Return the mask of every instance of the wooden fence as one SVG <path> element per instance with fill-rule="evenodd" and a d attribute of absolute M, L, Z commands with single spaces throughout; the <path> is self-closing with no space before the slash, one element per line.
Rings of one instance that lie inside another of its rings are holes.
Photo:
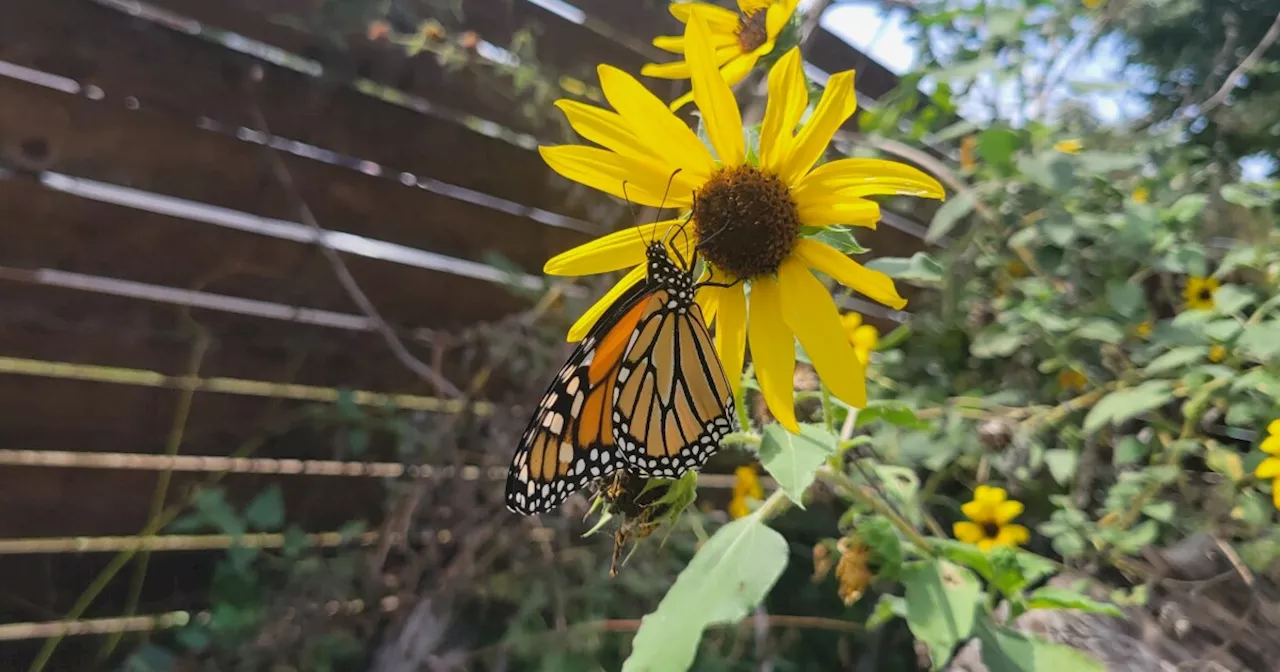
<path fill-rule="evenodd" d="M 180 454 L 225 459 L 264 425 L 302 404 L 335 400 L 338 388 L 367 391 L 370 405 L 396 393 L 402 406 L 434 409 L 440 392 L 404 367 L 342 284 L 300 215 L 296 195 L 308 205 L 361 288 L 418 357 L 449 360 L 413 334 L 443 333 L 527 310 L 530 300 L 509 285 L 541 286 L 538 272 L 545 258 L 626 222 L 629 216 L 620 203 L 562 179 L 546 168 L 533 147 L 567 138 L 554 114 L 530 114 L 517 81 L 494 65 L 511 55 L 499 49 L 527 29 L 536 35 L 536 62 L 524 64 L 552 81 L 593 82 L 595 63 L 608 62 L 635 73 L 654 56 L 647 39 L 679 30 L 660 1 L 578 0 L 558 14 L 526 0 L 469 0 L 442 42 L 466 56 L 461 68 L 364 36 L 368 21 L 326 25 L 316 0 L 0 0 L 0 311 L 0 539 L 85 537 L 83 542 L 8 543 L 0 557 L 0 622 L 58 620 L 109 555 L 65 551 L 98 549 L 91 538 L 137 534 L 145 526 L 157 475 L 171 467 L 126 467 L 165 450 L 184 393 L 192 398 Z M 376 480 L 309 471 L 237 469 L 230 460 L 226 484 L 247 494 L 272 479 L 281 483 L 292 520 L 317 533 L 356 515 L 379 516 L 382 494 Z M 213 554 L 161 553 L 153 560 L 142 602 L 154 611 L 193 606 Z M 828 72 L 856 67 L 859 93 L 877 98 L 897 84 L 892 74 L 823 29 L 806 52 L 813 65 Z M 884 225 L 862 241 L 882 254 L 906 257 L 923 245 L 904 231 Z M 301 431 L 275 441 L 265 455 L 286 460 L 320 459 L 316 436 Z M 123 587 L 111 587 L 88 616 L 118 617 Z M 297 187 L 294 195 L 274 168 L 265 145 L 275 147 Z M 192 315 L 197 318 L 209 345 L 194 367 Z M 0 646 L 0 660 L 22 660 L 31 650 Z M 176 470 L 179 483 L 196 482 L 201 469 Z M 76 461 L 76 453 L 109 455 L 114 460 Z M 495 253 L 520 270 L 495 268 Z"/>

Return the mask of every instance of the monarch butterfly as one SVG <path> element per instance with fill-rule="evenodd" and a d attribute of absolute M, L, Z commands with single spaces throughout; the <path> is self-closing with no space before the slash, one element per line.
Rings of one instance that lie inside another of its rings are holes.
<path fill-rule="evenodd" d="M 718 448 L 720 439 L 730 431 L 734 408 L 732 388 L 712 344 L 703 316 L 694 298 L 693 269 L 678 266 L 663 242 L 655 241 L 647 245 L 647 277 L 616 300 L 576 348 L 547 391 L 522 436 L 507 477 L 506 502 L 509 510 L 526 515 L 550 510 L 589 482 L 625 469 L 635 476 L 674 478 L 703 465 Z"/>

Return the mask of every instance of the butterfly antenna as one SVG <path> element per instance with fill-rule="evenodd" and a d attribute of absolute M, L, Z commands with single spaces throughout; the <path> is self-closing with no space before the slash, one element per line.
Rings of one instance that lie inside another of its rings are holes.
<path fill-rule="evenodd" d="M 676 168 L 669 177 L 659 206 L 659 214 L 665 207 L 665 202 L 669 194 L 672 185 L 676 176 L 681 172 L 682 168 Z M 664 244 L 668 242 L 669 237 L 665 235 L 663 240 Z"/>

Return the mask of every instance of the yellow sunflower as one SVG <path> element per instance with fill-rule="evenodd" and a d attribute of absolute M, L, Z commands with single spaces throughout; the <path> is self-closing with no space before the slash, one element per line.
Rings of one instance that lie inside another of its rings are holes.
<path fill-rule="evenodd" d="M 1059 152 L 1069 154 L 1076 154 L 1080 152 L 1083 147 L 1083 143 L 1077 139 L 1068 139 L 1059 141 L 1054 144 L 1053 149 Z"/>
<path fill-rule="evenodd" d="M 1134 327 L 1133 333 L 1139 340 L 1145 340 L 1149 338 L 1153 330 L 1153 323 L 1149 320 L 1144 320 Z"/>
<path fill-rule="evenodd" d="M 698 13 L 709 29 L 709 43 L 713 51 L 714 62 L 727 84 L 732 85 L 744 79 L 760 58 L 772 52 L 779 34 L 794 14 L 799 0 L 738 0 L 739 12 L 700 2 L 677 2 L 669 5 L 670 12 L 682 23 L 688 24 L 692 14 Z M 652 77 L 670 79 L 692 79 L 692 74 L 687 53 L 685 36 L 659 36 L 652 41 L 655 46 L 669 52 L 685 55 L 686 60 L 660 64 L 646 64 L 641 73 Z M 691 91 L 670 104 L 671 110 L 678 110 L 694 98 Z"/>
<path fill-rule="evenodd" d="M 1226 360 L 1228 353 L 1227 348 L 1221 344 L 1215 344 L 1210 347 L 1208 354 L 1209 361 L 1216 363 L 1220 363 Z"/>
<path fill-rule="evenodd" d="M 1000 546 L 1014 547 L 1027 543 L 1030 537 L 1027 528 L 1010 522 L 1023 512 L 1024 506 L 1016 500 L 1008 500 L 1005 489 L 983 485 L 975 488 L 973 500 L 961 506 L 962 511 L 969 520 L 953 524 L 953 533 L 958 540 L 976 545 L 984 552 Z"/>
<path fill-rule="evenodd" d="M 870 353 L 878 347 L 879 332 L 873 325 L 863 324 L 862 315 L 853 311 L 842 316 L 841 322 L 847 337 L 854 348 L 855 354 L 864 367 L 869 361 Z"/>
<path fill-rule="evenodd" d="M 736 467 L 731 501 L 728 507 L 728 512 L 733 519 L 743 518 L 750 514 L 750 508 L 747 500 L 763 500 L 763 490 L 758 479 L 755 468 L 750 465 Z"/>
<path fill-rule="evenodd" d="M 1219 288 L 1219 282 L 1217 278 L 1192 276 L 1187 280 L 1183 293 L 1187 310 L 1210 310 L 1215 306 L 1214 297 Z"/>
<path fill-rule="evenodd" d="M 867 196 L 897 194 L 943 198 L 942 185 L 916 168 L 883 159 L 840 159 L 814 168 L 833 134 L 855 110 L 852 71 L 833 74 L 808 122 L 794 134 L 809 98 L 799 50 L 793 48 L 774 65 L 768 77 L 768 101 L 761 129 L 757 163 L 748 163 L 740 111 L 728 85 L 716 69 L 707 24 L 696 13 L 691 16 L 686 41 L 695 98 L 715 155 L 660 100 L 626 73 L 606 65 L 598 68 L 602 88 L 615 113 L 565 99 L 557 102 L 579 134 L 605 148 L 572 145 L 539 148 L 546 162 L 563 176 L 622 198 L 643 205 L 692 209 L 692 223 L 672 246 L 687 257 L 695 247 L 715 282 L 731 286 L 700 288 L 698 298 L 707 322 L 714 322 L 716 347 L 730 381 L 738 389 L 748 342 L 760 388 L 772 415 L 787 429 L 798 432 L 793 403 L 794 344 L 797 337 L 830 392 L 855 408 L 866 405 L 865 373 L 844 333 L 836 305 L 823 282 L 809 270 L 814 269 L 882 304 L 901 309 L 905 304 L 888 275 L 866 268 L 827 244 L 801 236 L 801 228 L 845 224 L 874 227 L 880 216 L 879 205 Z M 569 341 L 580 340 L 615 299 L 645 276 L 645 244 L 684 220 L 668 220 L 622 230 L 554 257 L 543 268 L 548 275 L 575 276 L 633 269 L 570 329 Z M 749 307 L 744 285 L 750 283 Z"/>
<path fill-rule="evenodd" d="M 1271 456 L 1263 460 L 1257 467 L 1255 471 L 1255 477 L 1262 479 L 1272 479 L 1273 503 L 1276 509 L 1280 509 L 1280 419 L 1274 419 L 1268 425 L 1268 436 L 1261 442 L 1260 449 Z"/>

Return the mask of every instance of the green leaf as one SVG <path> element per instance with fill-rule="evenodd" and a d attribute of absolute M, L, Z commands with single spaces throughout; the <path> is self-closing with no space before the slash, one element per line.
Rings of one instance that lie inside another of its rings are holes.
<path fill-rule="evenodd" d="M 1072 482 L 1078 461 L 1078 456 L 1075 451 L 1067 449 L 1052 449 L 1045 451 L 1044 460 L 1054 480 L 1061 485 L 1067 485 Z"/>
<path fill-rule="evenodd" d="M 1018 594 L 1028 583 L 1021 570 L 1021 566 L 1017 559 L 1016 550 L 1006 547 L 999 547 L 992 550 L 989 555 L 992 572 L 990 583 L 1005 596 L 1012 597 Z"/>
<path fill-rule="evenodd" d="M 1007 330 L 1001 325 L 991 325 L 978 333 L 974 338 L 970 346 L 970 351 L 973 356 L 983 359 L 1006 357 L 1012 354 L 1022 346 L 1025 335 Z"/>
<path fill-rule="evenodd" d="M 1231 203 L 1247 208 L 1263 207 L 1269 205 L 1274 199 L 1256 191 L 1248 184 L 1240 184 L 1228 184 L 1221 187 L 1220 192 L 1223 199 Z"/>
<path fill-rule="evenodd" d="M 1122 316 L 1131 318 L 1139 316 L 1143 311 L 1146 305 L 1146 297 L 1141 286 L 1133 283 L 1116 281 L 1108 284 L 1106 292 L 1107 301 L 1111 308 Z"/>
<path fill-rule="evenodd" d="M 1173 386 L 1167 381 L 1147 381 L 1136 387 L 1119 390 L 1107 395 L 1097 402 L 1085 418 L 1083 428 L 1086 433 L 1092 433 L 1110 424 L 1116 424 L 1159 407 L 1173 399 Z"/>
<path fill-rule="evenodd" d="M 1022 144 L 1021 138 L 1015 131 L 1002 127 L 991 127 L 979 134 L 977 142 L 977 152 L 980 158 L 986 163 L 1002 167 L 1010 165 L 1013 154 Z"/>
<path fill-rule="evenodd" d="M 971 189 L 960 193 L 947 201 L 936 212 L 924 239 L 928 242 L 934 242 L 943 237 L 954 228 L 959 221 L 972 212 L 977 203 L 977 196 Z"/>
<path fill-rule="evenodd" d="M 1150 375 L 1159 375 L 1171 372 L 1193 364 L 1203 363 L 1207 356 L 1209 348 L 1201 346 L 1186 346 L 1173 349 L 1153 359 L 1146 367 L 1146 372 Z"/>
<path fill-rule="evenodd" d="M 1085 171 L 1095 173 L 1107 173 L 1132 169 L 1142 161 L 1142 156 L 1138 153 L 1116 153 L 1093 151 L 1084 151 L 1075 155 L 1075 159 Z"/>
<path fill-rule="evenodd" d="M 1075 331 L 1075 335 L 1080 338 L 1114 344 L 1122 341 L 1125 335 L 1123 330 L 1115 323 L 1109 320 L 1101 318 L 1096 318 L 1087 321 Z"/>
<path fill-rule="evenodd" d="M 930 538 L 931 544 L 941 557 L 974 570 L 985 579 L 990 580 L 992 576 L 992 570 L 988 555 L 976 546 L 953 539 L 939 538 Z"/>
<path fill-rule="evenodd" d="M 896 617 L 906 619 L 906 603 L 903 597 L 889 594 L 882 594 L 876 604 L 871 615 L 866 619 L 865 626 L 867 630 L 874 630 Z"/>
<path fill-rule="evenodd" d="M 865 408 L 858 411 L 855 422 L 855 427 L 862 427 L 878 421 L 882 421 L 895 426 L 911 429 L 918 429 L 928 427 L 928 423 L 918 419 L 913 409 L 901 402 L 885 401 L 873 401 Z"/>
<path fill-rule="evenodd" d="M 946 144 L 977 131 L 979 127 L 975 122 L 968 120 L 961 120 L 947 126 L 930 136 L 923 143 L 927 145 L 933 145 Z"/>
<path fill-rule="evenodd" d="M 623 672 L 661 672 L 687 670 L 693 663 L 703 631 L 714 624 L 737 622 L 747 616 L 766 596 L 787 565 L 788 546 L 784 536 L 766 526 L 759 515 L 751 515 L 723 526 L 707 541 L 681 573 L 654 612 L 644 617 L 632 643 L 632 652 L 623 665 Z"/>
<path fill-rule="evenodd" d="M 1275 359 L 1280 353 L 1280 320 L 1273 320 L 1245 328 L 1241 334 L 1237 345 L 1240 349 L 1249 355 L 1263 361 L 1269 361 Z"/>
<path fill-rule="evenodd" d="M 261 531 L 268 531 L 277 529 L 284 523 L 284 502 L 281 490 L 278 484 L 272 484 L 251 501 L 244 511 L 244 515 L 251 528 Z"/>
<path fill-rule="evenodd" d="M 1203 194 L 1186 194 L 1178 199 L 1168 210 L 1168 214 L 1177 221 L 1182 223 L 1186 223 L 1199 216 L 1208 203 L 1208 197 Z"/>
<path fill-rule="evenodd" d="M 1075 170 L 1073 165 L 1066 157 L 1055 151 L 1046 151 L 1030 156 L 1023 154 L 1019 155 L 1016 163 L 1019 172 L 1032 182 L 1051 192 L 1060 192 L 1065 191 L 1071 187 L 1075 180 Z"/>
<path fill-rule="evenodd" d="M 193 502 L 194 507 L 203 519 L 217 529 L 220 533 L 230 535 L 239 535 L 244 533 L 245 525 L 226 501 L 222 491 L 217 488 L 199 491 Z"/>
<path fill-rule="evenodd" d="M 883 257 L 868 261 L 865 267 L 882 272 L 892 278 L 923 285 L 938 285 L 942 279 L 942 267 L 928 255 L 922 252 L 917 252 L 911 258 Z"/>
<path fill-rule="evenodd" d="M 942 669 L 949 660 L 956 645 L 970 636 L 979 607 L 982 593 L 979 581 L 970 571 L 949 562 L 931 559 L 907 565 L 903 573 L 908 626 L 915 637 L 927 645 L 931 653 L 935 669 Z"/>
<path fill-rule="evenodd" d="M 982 660 L 990 672 L 1105 672 L 1105 668 L 1090 656 L 1073 648 L 1040 640 L 994 623 L 985 614 L 977 619 L 974 630 L 982 645 Z"/>
<path fill-rule="evenodd" d="M 801 234 L 824 243 L 847 255 L 867 253 L 868 249 L 859 244 L 850 227 L 843 225 L 832 225 L 803 232 Z M 804 227 L 808 229 L 812 227 Z"/>
<path fill-rule="evenodd" d="M 820 425 L 800 424 L 800 434 L 792 434 L 778 424 L 766 426 L 759 452 L 762 465 L 775 479 L 790 499 L 803 508 L 803 495 L 815 478 L 817 471 L 834 452 L 837 438 Z"/>
<path fill-rule="evenodd" d="M 894 580 L 899 574 L 905 561 L 905 553 L 896 529 L 886 518 L 877 515 L 864 518 L 857 524 L 857 535 L 872 551 L 877 566 L 876 577 L 887 580 Z"/>
<path fill-rule="evenodd" d="M 1114 450 L 1113 463 L 1118 466 L 1126 465 L 1135 463 L 1147 454 L 1147 446 L 1143 442 L 1132 436 L 1126 436 L 1117 443 Z"/>
<path fill-rule="evenodd" d="M 1229 315 L 1237 313 L 1255 300 L 1254 293 L 1247 288 L 1236 284 L 1224 284 L 1214 295 L 1214 310 L 1220 314 Z"/>

